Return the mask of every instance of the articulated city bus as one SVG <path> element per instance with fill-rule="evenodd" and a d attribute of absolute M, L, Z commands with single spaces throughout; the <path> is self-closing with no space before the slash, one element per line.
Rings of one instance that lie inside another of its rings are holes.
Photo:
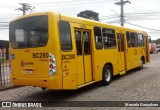
<path fill-rule="evenodd" d="M 143 68 L 143 64 L 150 63 L 150 55 L 148 39 L 148 35 L 146 32 L 137 30 L 120 27 L 86 19 L 66 16 L 55 12 L 42 12 L 23 16 L 10 22 L 9 28 L 10 48 L 10 58 L 11 62 L 12 70 L 11 78 L 13 85 L 32 86 L 51 89 L 56 90 L 77 89 L 93 83 L 101 81 L 103 85 L 108 85 L 111 81 L 113 76 L 125 74 L 129 70 L 139 67 L 141 69 Z"/>

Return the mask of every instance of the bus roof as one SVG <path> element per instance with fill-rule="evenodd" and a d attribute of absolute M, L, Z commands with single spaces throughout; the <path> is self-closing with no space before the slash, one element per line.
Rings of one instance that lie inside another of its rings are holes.
<path fill-rule="evenodd" d="M 98 21 L 91 20 L 79 17 L 70 16 L 62 14 L 57 13 L 59 12 L 50 11 L 52 12 L 48 11 L 50 12 L 42 12 L 34 13 L 22 16 L 15 19 L 11 21 L 10 22 L 10 23 L 15 21 L 21 19 L 33 16 L 37 16 L 44 15 L 53 14 L 61 17 L 59 18 L 62 20 L 73 22 L 81 23 L 89 25 L 93 25 L 93 23 L 95 27 L 95 25 L 100 26 L 104 27 L 103 26 L 105 25 L 110 27 L 109 28 L 119 29 L 121 30 L 125 30 L 133 32 L 143 33 L 147 34 L 147 32 L 140 30 L 133 29 L 119 26 L 109 24 Z"/>
<path fill-rule="evenodd" d="M 117 29 L 121 28 L 121 30 L 126 30 L 131 31 L 135 32 L 134 31 L 138 32 L 142 32 L 147 34 L 147 32 L 140 30 L 133 29 L 120 26 L 113 25 L 111 24 L 105 23 L 98 21 L 91 20 L 79 17 L 75 17 L 71 16 L 73 17 L 67 15 L 63 15 L 65 14 L 61 15 L 61 20 L 64 20 L 72 22 L 74 21 L 74 22 L 86 24 L 91 25 L 93 25 L 93 23 L 98 26 L 101 25 L 105 25 L 110 27 L 111 28 Z"/>

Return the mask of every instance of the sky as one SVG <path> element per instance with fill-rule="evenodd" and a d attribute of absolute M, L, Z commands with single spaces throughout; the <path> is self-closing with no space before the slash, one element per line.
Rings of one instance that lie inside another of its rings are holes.
<path fill-rule="evenodd" d="M 81 1 L 75 0 L 0 0 L 0 40 L 8 40 L 9 38 L 9 33 L 8 29 L 9 21 L 17 17 L 22 16 L 22 12 L 17 10 L 14 10 L 19 8 L 22 6 L 18 3 L 29 3 L 31 7 L 32 6 L 35 7 L 32 11 L 32 12 L 28 11 L 27 14 L 39 12 L 50 11 L 56 11 L 62 14 L 66 14 L 72 16 L 77 16 L 78 13 L 82 11 L 89 10 L 99 13 L 100 22 L 103 22 L 115 25 L 119 25 L 120 27 L 120 6 L 113 4 L 120 1 L 121 0 L 79 0 Z M 124 27 L 125 27 L 147 31 L 152 40 L 156 40 L 156 39 L 160 38 L 160 7 L 159 9 L 160 0 L 129 0 L 131 2 L 124 5 L 124 16 L 125 22 Z"/>

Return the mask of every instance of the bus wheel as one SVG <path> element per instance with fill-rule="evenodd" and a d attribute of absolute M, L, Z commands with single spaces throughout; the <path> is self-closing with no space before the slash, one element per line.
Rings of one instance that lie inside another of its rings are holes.
<path fill-rule="evenodd" d="M 142 70 L 143 68 L 143 60 L 142 57 L 140 61 L 140 65 L 139 69 Z"/>
<path fill-rule="evenodd" d="M 102 85 L 105 86 L 109 84 L 110 84 L 110 83 L 112 79 L 112 70 L 110 66 L 108 65 L 106 65 L 103 70 L 103 74 Z"/>
<path fill-rule="evenodd" d="M 43 90 L 47 89 L 45 87 L 41 87 L 42 91 Z"/>

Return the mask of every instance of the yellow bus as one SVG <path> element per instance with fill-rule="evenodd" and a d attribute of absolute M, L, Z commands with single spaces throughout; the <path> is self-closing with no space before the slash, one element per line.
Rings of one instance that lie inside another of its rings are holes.
<path fill-rule="evenodd" d="M 9 28 L 10 50 L 10 56 L 12 69 L 11 78 L 13 85 L 32 86 L 51 89 L 56 90 L 77 89 L 93 83 L 101 81 L 103 85 L 108 85 L 111 81 L 113 76 L 120 74 L 121 75 L 126 73 L 126 71 L 139 67 L 141 69 L 143 68 L 143 64 L 150 62 L 150 56 L 148 39 L 148 35 L 146 32 L 142 31 L 115 26 L 95 21 L 74 17 L 65 16 L 55 12 L 43 12 L 23 16 L 14 20 L 10 22 Z"/>

